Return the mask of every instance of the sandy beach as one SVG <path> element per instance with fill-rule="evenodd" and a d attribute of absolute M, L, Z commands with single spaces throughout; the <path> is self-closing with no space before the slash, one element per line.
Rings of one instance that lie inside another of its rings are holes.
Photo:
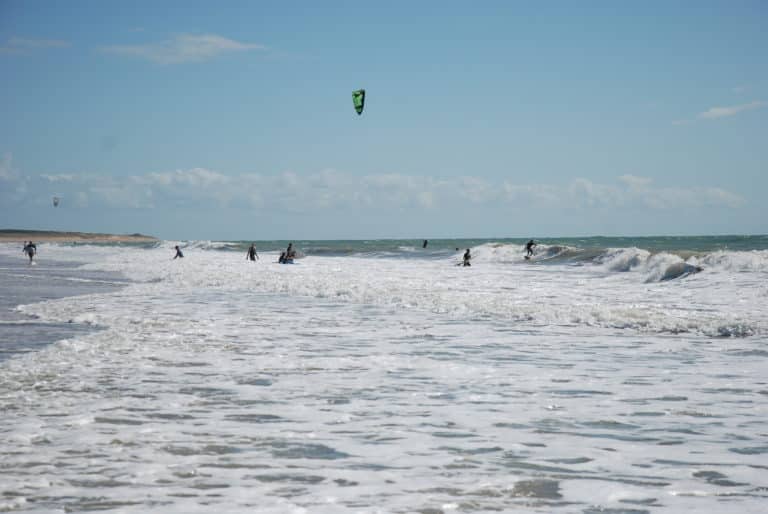
<path fill-rule="evenodd" d="M 35 230 L 5 229 L 0 231 L 0 242 L 10 243 L 15 242 L 22 243 L 26 241 L 43 242 L 70 243 L 80 242 L 101 243 L 133 243 L 152 242 L 157 241 L 157 238 L 137 233 L 133 234 L 113 234 L 77 232 L 41 231 Z"/>

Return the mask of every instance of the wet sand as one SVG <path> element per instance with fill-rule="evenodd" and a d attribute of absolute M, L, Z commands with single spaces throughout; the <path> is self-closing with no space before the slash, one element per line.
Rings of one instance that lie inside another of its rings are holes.
<path fill-rule="evenodd" d="M 46 322 L 16 310 L 17 306 L 55 299 L 116 290 L 128 281 L 117 274 L 79 269 L 79 264 L 70 262 L 55 262 L 49 261 L 31 267 L 20 251 L 18 259 L 0 256 L 0 351 L 0 362 L 16 354 L 34 351 L 56 341 L 72 337 L 78 334 L 98 329 L 92 325 L 73 323 L 58 323 Z"/>

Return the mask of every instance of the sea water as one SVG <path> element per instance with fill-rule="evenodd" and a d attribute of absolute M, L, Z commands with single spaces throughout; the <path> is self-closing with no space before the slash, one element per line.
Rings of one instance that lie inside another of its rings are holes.
<path fill-rule="evenodd" d="M 71 333 L 57 342 L 0 361 L 0 512 L 123 512 L 416 513 L 490 512 L 595 513 L 765 512 L 768 501 L 768 245 L 765 237 L 624 240 L 566 240 L 543 243 L 529 262 L 519 241 L 432 241 L 423 249 L 420 241 L 295 242 L 304 257 L 292 265 L 276 264 L 281 242 L 257 242 L 260 261 L 245 260 L 246 242 L 183 242 L 185 258 L 172 260 L 174 241 L 145 247 L 38 245 L 40 265 L 28 268 L 17 246 L 0 245 L 0 254 L 8 263 L 0 277 L 5 292 L 13 274 L 33 275 L 55 260 L 88 277 L 121 275 L 126 283 L 98 291 L 73 290 L 69 297 L 23 301 L 13 312 L 37 323 L 99 328 Z M 466 246 L 474 256 L 470 267 L 458 266 Z M 14 336 L 0 325 L 0 345 Z"/>

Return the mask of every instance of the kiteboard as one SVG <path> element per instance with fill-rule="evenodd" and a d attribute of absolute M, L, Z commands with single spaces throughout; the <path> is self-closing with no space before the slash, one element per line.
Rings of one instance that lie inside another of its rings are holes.
<path fill-rule="evenodd" d="M 531 258 L 531 256 L 529 255 L 525 255 L 524 258 L 526 260 L 530 260 Z"/>

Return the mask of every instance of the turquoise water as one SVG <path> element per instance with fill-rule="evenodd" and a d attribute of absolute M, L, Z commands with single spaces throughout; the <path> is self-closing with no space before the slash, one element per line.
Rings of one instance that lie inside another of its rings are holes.
<path fill-rule="evenodd" d="M 285 249 L 290 241 L 306 255 L 321 255 L 336 256 L 366 254 L 374 257 L 379 255 L 424 258 L 440 256 L 460 250 L 490 244 L 524 246 L 528 239 L 520 238 L 463 238 L 459 239 L 429 239 L 427 247 L 422 249 L 423 240 L 407 239 L 334 240 L 258 240 L 224 241 L 217 247 L 222 250 L 244 251 L 254 241 L 259 251 L 277 251 Z M 654 253 L 665 252 L 687 257 L 691 255 L 709 253 L 717 251 L 747 251 L 768 249 L 768 235 L 727 235 L 725 236 L 663 236 L 641 237 L 580 237 L 535 239 L 536 243 L 542 247 L 566 247 L 582 254 L 597 254 L 609 248 L 640 248 Z"/>

